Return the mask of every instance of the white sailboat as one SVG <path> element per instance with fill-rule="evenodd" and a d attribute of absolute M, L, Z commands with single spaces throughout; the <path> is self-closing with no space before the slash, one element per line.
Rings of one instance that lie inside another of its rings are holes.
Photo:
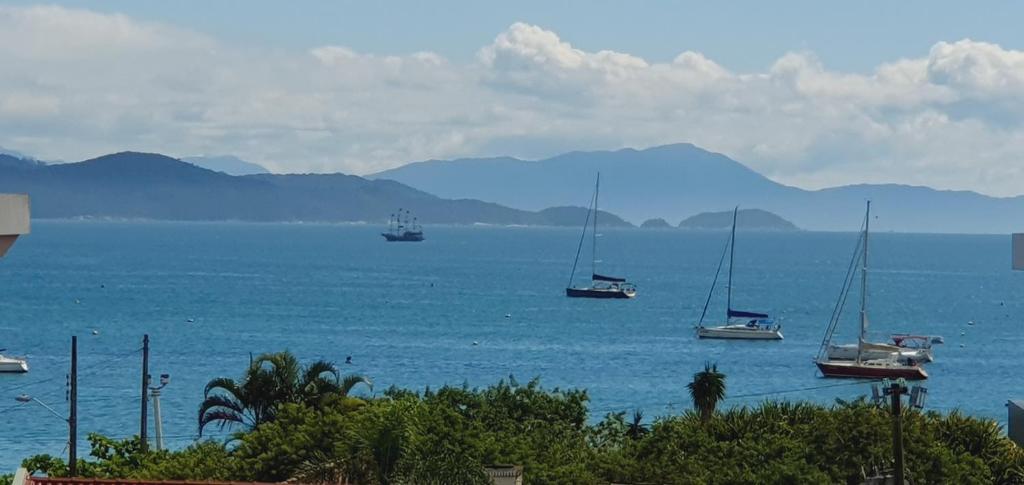
<path fill-rule="evenodd" d="M 866 341 L 868 323 L 867 306 L 868 244 L 870 214 L 870 202 L 868 200 L 862 236 L 859 241 L 845 279 L 841 293 L 828 326 L 815 364 L 825 377 L 856 378 L 904 378 L 910 380 L 927 379 L 928 375 L 920 365 L 921 361 L 901 357 L 900 347 L 892 346 L 897 350 L 890 352 L 886 344 L 874 344 Z M 856 264 L 860 261 L 861 285 L 861 297 L 859 317 L 860 331 L 852 359 L 843 358 L 849 346 L 837 346 L 832 344 L 832 338 L 841 316 L 842 310 L 852 285 L 856 272 Z"/>
<path fill-rule="evenodd" d="M 697 337 L 702 338 L 760 340 L 779 340 L 783 339 L 781 328 L 768 314 L 764 313 L 735 310 L 731 308 L 731 298 L 733 286 L 733 272 L 735 248 L 736 225 L 738 206 L 734 210 L 732 228 L 728 248 L 730 254 L 727 291 L 727 309 L 725 322 L 721 325 L 715 326 L 704 326 L 704 319 L 717 282 L 725 255 L 724 251 L 703 310 L 697 326 Z"/>

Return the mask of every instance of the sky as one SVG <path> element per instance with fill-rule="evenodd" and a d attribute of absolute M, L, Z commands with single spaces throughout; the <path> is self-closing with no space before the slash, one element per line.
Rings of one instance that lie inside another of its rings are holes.
<path fill-rule="evenodd" d="M 600 150 L 688 142 L 725 154 L 778 181 L 810 189 L 854 183 L 906 183 L 1004 196 L 1024 193 L 1024 28 L 1024 2 L 789 2 L 521 1 L 513 2 L 181 1 L 136 1 L 46 3 L 0 1 L 0 146 L 47 160 L 75 161 L 122 150 L 159 152 L 174 156 L 232 154 L 279 172 L 337 172 L 367 174 L 423 159 L 509 155 L 534 160 L 573 150 Z"/>

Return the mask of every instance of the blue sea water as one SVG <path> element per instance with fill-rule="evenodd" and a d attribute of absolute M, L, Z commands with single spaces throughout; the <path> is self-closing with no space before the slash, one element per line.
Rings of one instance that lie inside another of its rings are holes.
<path fill-rule="evenodd" d="M 429 227 L 424 243 L 385 243 L 372 225 L 40 222 L 0 262 L 0 348 L 30 357 L 31 373 L 0 376 L 0 470 L 12 471 L 23 457 L 38 453 L 64 454 L 66 425 L 39 405 L 18 403 L 14 397 L 26 392 L 64 412 L 71 334 L 79 337 L 80 377 L 80 455 L 87 454 L 86 432 L 125 437 L 138 433 L 141 335 L 148 332 L 152 341 L 151 373 L 172 375 L 161 402 L 168 445 L 185 446 L 196 438 L 196 413 L 206 381 L 217 376 L 239 377 L 251 354 L 289 349 L 303 360 L 354 358 L 343 370 L 372 377 L 377 393 L 392 385 L 418 389 L 446 384 L 484 386 L 513 375 L 522 382 L 538 376 L 544 386 L 587 388 L 595 419 L 611 411 L 641 409 L 650 417 L 680 412 L 689 406 L 685 385 L 706 361 L 714 361 L 727 376 L 727 405 L 749 405 L 770 397 L 831 403 L 835 398 L 852 399 L 869 392 L 867 385 L 820 378 L 812 364 L 858 235 L 854 233 L 739 233 L 737 244 L 734 307 L 774 313 L 783 323 L 783 342 L 697 341 L 694 333 L 727 233 L 660 230 L 605 230 L 600 239 L 600 272 L 627 276 L 639 286 L 635 301 L 568 299 L 563 294 L 579 234 L 577 229 L 473 227 Z M 959 408 L 971 414 L 1005 421 L 1005 400 L 1024 395 L 1018 368 L 1022 337 L 1024 274 L 1010 271 L 1008 236 L 889 234 L 873 234 L 871 249 L 870 310 L 873 334 L 879 341 L 900 330 L 946 337 L 929 369 L 927 408 L 945 412 Z M 856 331 L 855 308 L 848 308 L 839 334 L 852 343 Z M 710 315 L 724 315 L 724 291 L 713 298 Z"/>

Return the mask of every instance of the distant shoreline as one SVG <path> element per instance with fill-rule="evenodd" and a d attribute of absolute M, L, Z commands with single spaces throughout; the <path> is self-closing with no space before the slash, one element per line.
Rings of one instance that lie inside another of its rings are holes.
<path fill-rule="evenodd" d="M 340 226 L 387 227 L 386 221 L 380 222 L 354 221 L 262 221 L 240 220 L 180 220 L 133 218 L 32 218 L 32 223 L 126 224 L 155 224 L 236 225 L 284 225 L 307 226 Z M 533 225 L 478 223 L 427 223 L 426 229 L 429 233 L 430 227 L 453 228 L 539 229 L 560 229 L 578 231 L 579 227 L 554 225 Z M 703 233 L 726 233 L 730 229 L 701 229 L 672 227 L 668 228 L 641 228 L 637 226 L 601 228 L 601 232 L 619 231 L 661 233 L 669 232 L 694 234 Z M 770 234 L 858 234 L 858 230 L 825 230 L 800 228 L 796 230 L 738 229 L 740 233 Z M 991 236 L 1010 237 L 1010 233 L 959 233 L 937 232 L 911 232 L 891 231 L 878 231 L 874 236 L 883 236 L 887 234 L 940 236 Z"/>

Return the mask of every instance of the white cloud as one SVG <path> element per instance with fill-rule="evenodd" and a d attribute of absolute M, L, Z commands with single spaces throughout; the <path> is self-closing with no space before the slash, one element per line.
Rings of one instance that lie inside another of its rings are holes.
<path fill-rule="evenodd" d="M 1001 195 L 1024 192 L 1024 170 L 1018 160 L 1024 148 L 1024 52 L 972 40 L 939 42 L 919 57 L 882 63 L 870 74 L 831 71 L 810 52 L 784 53 L 764 72 L 736 73 L 697 52 L 684 50 L 669 62 L 655 62 L 614 50 L 586 51 L 539 26 L 516 22 L 479 49 L 476 61 L 458 65 L 431 51 L 386 57 L 333 44 L 299 52 L 231 45 L 184 28 L 140 21 L 129 17 L 56 7 L 0 8 L 0 143 L 43 158 L 73 160 L 124 149 L 158 151 L 171 154 L 232 153 L 279 171 L 336 171 L 368 173 L 418 159 L 483 155 L 543 156 L 574 149 L 608 149 L 685 141 L 724 152 L 781 181 L 813 187 L 846 183 L 895 181 L 974 190 Z"/>

